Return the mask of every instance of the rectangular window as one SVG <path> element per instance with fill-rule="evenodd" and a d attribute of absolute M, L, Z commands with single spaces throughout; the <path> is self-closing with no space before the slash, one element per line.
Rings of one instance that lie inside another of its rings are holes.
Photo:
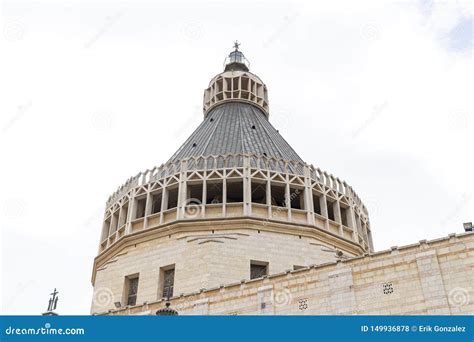
<path fill-rule="evenodd" d="M 119 228 L 126 224 L 128 215 L 128 202 L 124 204 L 121 209 L 121 213 L 120 217 Z"/>
<path fill-rule="evenodd" d="M 304 202 L 304 189 L 300 188 L 299 188 L 290 187 L 290 196 L 291 208 L 296 209 L 305 209 Z"/>
<path fill-rule="evenodd" d="M 287 187 L 283 184 L 272 183 L 271 186 L 271 205 L 273 206 L 286 207 L 285 188 Z"/>
<path fill-rule="evenodd" d="M 203 184 L 201 183 L 197 183 L 193 184 L 188 182 L 187 187 L 187 204 L 193 205 L 202 204 Z"/>
<path fill-rule="evenodd" d="M 341 205 L 340 209 L 341 213 L 341 222 L 344 226 L 348 226 L 348 222 L 349 208 Z"/>
<path fill-rule="evenodd" d="M 243 202 L 243 182 L 241 181 L 236 181 L 228 180 L 226 185 L 227 187 L 227 203 L 242 202 Z"/>
<path fill-rule="evenodd" d="M 110 232 L 111 234 L 115 232 L 117 230 L 119 222 L 118 223 L 119 217 L 119 210 L 117 210 L 112 214 L 111 227 Z"/>
<path fill-rule="evenodd" d="M 134 276 L 130 276 L 126 277 L 126 281 L 125 285 L 126 289 L 125 288 L 126 294 L 126 305 L 131 306 L 137 305 L 136 304 L 138 289 L 138 285 L 139 279 L 138 275 L 132 275 Z"/>
<path fill-rule="evenodd" d="M 249 79 L 244 77 L 242 77 L 241 80 L 241 86 L 242 90 L 247 90 L 248 92 L 249 88 Z"/>
<path fill-rule="evenodd" d="M 177 208 L 178 194 L 178 188 L 177 186 L 173 188 L 167 189 L 168 193 L 167 209 Z"/>
<path fill-rule="evenodd" d="M 232 89 L 232 78 L 225 78 L 225 82 L 226 88 L 227 91 L 231 91 Z"/>
<path fill-rule="evenodd" d="M 329 200 L 328 199 L 326 205 L 327 203 L 328 218 L 333 221 L 335 221 L 334 206 L 334 202 L 332 202 Z"/>
<path fill-rule="evenodd" d="M 356 216 L 356 224 L 357 230 L 359 235 L 362 236 L 362 225 L 360 217 L 357 214 Z"/>
<path fill-rule="evenodd" d="M 175 271 L 174 265 L 173 265 L 161 269 L 162 285 L 162 297 L 166 298 L 170 298 L 173 296 Z"/>
<path fill-rule="evenodd" d="M 145 216 L 146 200 L 146 196 L 145 198 L 137 199 L 136 202 L 136 212 L 135 219 L 137 219 L 141 218 Z"/>
<path fill-rule="evenodd" d="M 223 185 L 222 181 L 208 181 L 206 185 L 207 190 L 206 199 L 206 204 L 218 204 L 222 203 L 223 199 Z"/>
<path fill-rule="evenodd" d="M 155 214 L 161 212 L 162 198 L 162 193 L 160 192 L 156 192 L 158 193 L 153 193 L 151 198 L 152 200 L 152 210 L 151 214 Z"/>
<path fill-rule="evenodd" d="M 218 79 L 216 82 L 216 92 L 218 93 L 223 91 L 223 81 L 222 79 Z"/>
<path fill-rule="evenodd" d="M 251 195 L 253 204 L 254 203 L 266 204 L 266 182 L 264 181 L 262 182 L 252 182 L 251 185 L 251 189 L 252 193 Z"/>
<path fill-rule="evenodd" d="M 268 262 L 255 261 L 251 261 L 250 266 L 250 279 L 254 279 L 262 277 L 266 275 L 268 275 Z"/>
<path fill-rule="evenodd" d="M 104 221 L 103 230 L 102 241 L 108 238 L 109 236 L 110 227 L 111 221 L 111 217 L 109 217 Z"/>
<path fill-rule="evenodd" d="M 321 215 L 320 195 L 317 193 L 313 192 L 313 206 L 314 212 L 320 215 Z"/>

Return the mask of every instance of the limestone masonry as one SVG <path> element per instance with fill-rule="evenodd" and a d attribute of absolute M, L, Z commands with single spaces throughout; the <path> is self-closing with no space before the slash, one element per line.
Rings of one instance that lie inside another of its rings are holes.
<path fill-rule="evenodd" d="M 249 71 L 249 63 L 236 44 L 225 63 L 225 71 L 213 78 L 204 93 L 204 120 L 168 162 L 129 179 L 107 201 L 98 254 L 94 261 L 92 276 L 94 291 L 91 314 L 153 315 L 167 303 L 181 315 L 206 315 L 389 314 L 474 314 L 474 233 L 464 233 L 374 253 L 368 210 L 348 183 L 316 167 L 305 163 L 271 124 L 267 88 L 260 78 Z"/>

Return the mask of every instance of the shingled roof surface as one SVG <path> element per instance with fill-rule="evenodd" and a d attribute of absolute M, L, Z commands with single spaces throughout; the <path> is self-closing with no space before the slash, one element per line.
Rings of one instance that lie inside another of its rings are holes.
<path fill-rule="evenodd" d="M 220 105 L 211 110 L 206 116 L 204 120 L 170 159 L 169 162 L 173 162 L 191 157 L 243 153 L 252 153 L 258 155 L 293 161 L 303 161 L 298 155 L 267 119 L 265 115 L 260 109 L 253 105 L 241 102 L 228 102 Z"/>

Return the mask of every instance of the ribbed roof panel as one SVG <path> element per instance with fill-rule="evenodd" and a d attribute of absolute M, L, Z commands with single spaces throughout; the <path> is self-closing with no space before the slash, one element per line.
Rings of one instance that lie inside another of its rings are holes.
<path fill-rule="evenodd" d="M 280 159 L 303 162 L 302 160 L 294 150 L 271 124 L 261 110 L 251 104 L 240 102 L 227 102 L 212 109 L 208 114 L 205 119 L 178 150 L 168 161 L 173 162 L 191 157 L 240 153 L 250 153 L 263 156 L 274 157 Z"/>

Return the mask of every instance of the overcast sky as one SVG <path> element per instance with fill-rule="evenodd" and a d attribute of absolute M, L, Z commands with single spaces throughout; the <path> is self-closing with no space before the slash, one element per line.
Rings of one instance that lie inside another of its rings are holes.
<path fill-rule="evenodd" d="M 252 70 L 269 86 L 270 120 L 305 161 L 348 181 L 368 207 L 376 250 L 464 232 L 461 223 L 474 220 L 473 127 L 472 2 L 445 1 L 341 2 L 337 4 L 238 2 L 232 4 L 196 3 L 130 3 L 3 3 L 1 9 L 0 126 L 2 162 L 0 182 L 0 214 L 2 238 L 2 312 L 6 314 L 39 314 L 46 309 L 50 291 L 56 286 L 60 293 L 59 314 L 88 314 L 92 296 L 91 275 L 93 259 L 97 252 L 106 198 L 130 176 L 166 161 L 202 120 L 202 95 L 210 79 L 222 70 L 222 63 L 237 38 Z"/>

